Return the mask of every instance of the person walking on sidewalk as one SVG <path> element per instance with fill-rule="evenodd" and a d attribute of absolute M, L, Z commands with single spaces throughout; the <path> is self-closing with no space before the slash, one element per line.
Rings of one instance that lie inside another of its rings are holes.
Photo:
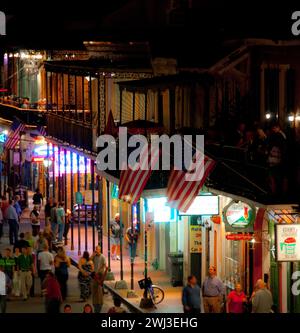
<path fill-rule="evenodd" d="M 32 229 L 32 233 L 33 237 L 36 237 L 40 231 L 40 214 L 38 205 L 35 205 L 33 209 L 30 214 L 30 217 Z"/>
<path fill-rule="evenodd" d="M 235 290 L 231 291 L 228 295 L 227 297 L 226 310 L 227 313 L 244 313 L 244 305 L 246 304 L 247 300 L 246 296 L 242 290 L 241 284 L 238 282 L 235 286 Z"/>
<path fill-rule="evenodd" d="M 54 235 L 53 235 L 50 224 L 49 224 L 44 228 L 43 235 L 44 239 L 46 239 L 48 243 L 50 253 L 51 251 L 52 253 L 53 248 L 52 244 Z"/>
<path fill-rule="evenodd" d="M 54 272 L 49 271 L 47 274 L 42 286 L 42 288 L 45 294 L 45 301 L 46 313 L 48 313 L 55 314 L 60 313 L 60 308 L 62 301 L 62 297 L 59 284 L 53 273 Z"/>
<path fill-rule="evenodd" d="M 18 222 L 20 222 L 20 219 L 22 214 L 22 210 L 19 201 L 20 203 L 20 196 L 18 195 L 16 195 L 14 199 L 14 207 L 17 213 L 18 217 L 19 217 Z"/>
<path fill-rule="evenodd" d="M 182 294 L 182 302 L 184 310 L 184 313 L 189 313 L 193 314 L 200 313 L 201 311 L 201 290 L 198 284 L 197 285 L 197 281 L 196 276 L 192 275 L 188 277 L 187 284 L 183 289 Z"/>
<path fill-rule="evenodd" d="M 67 296 L 67 283 L 69 276 L 68 270 L 71 265 L 71 262 L 69 257 L 67 256 L 63 247 L 58 247 L 57 252 L 57 254 L 54 259 L 55 271 L 55 275 L 60 285 L 62 297 L 63 300 L 65 300 Z"/>
<path fill-rule="evenodd" d="M 82 257 L 79 261 L 78 266 L 79 270 L 78 277 L 80 289 L 80 298 L 82 302 L 84 302 L 88 299 L 91 294 L 91 274 L 94 270 L 94 266 L 93 262 L 90 258 L 89 253 L 85 250 Z"/>
<path fill-rule="evenodd" d="M 6 210 L 5 215 L 6 220 L 8 221 L 9 227 L 9 237 L 10 245 L 14 245 L 18 240 L 18 234 L 19 226 L 18 222 L 19 218 L 16 211 L 14 207 L 14 202 L 13 200 L 9 200 L 9 205 Z"/>
<path fill-rule="evenodd" d="M 39 209 L 40 210 L 43 203 L 43 196 L 40 191 L 41 190 L 37 188 L 35 194 L 33 196 L 33 205 L 37 205 Z"/>
<path fill-rule="evenodd" d="M 251 298 L 252 298 L 252 313 L 272 313 L 273 299 L 271 292 L 266 288 L 266 286 L 265 282 L 261 279 L 258 279 L 256 285 L 256 290 L 253 294 Z"/>
<path fill-rule="evenodd" d="M 91 276 L 92 278 L 91 286 L 93 302 L 94 309 L 95 313 L 100 313 L 103 305 L 103 285 L 107 272 L 108 268 L 106 264 L 106 260 L 105 256 L 101 253 L 101 249 L 99 245 L 97 246 L 96 246 L 94 254 L 92 255 L 92 259 L 94 266 L 94 271 Z"/>
<path fill-rule="evenodd" d="M 52 209 L 51 207 L 50 214 L 51 228 L 53 235 L 53 242 L 56 242 L 57 232 L 57 216 L 56 212 L 57 208 L 57 204 L 54 200 L 53 205 Z"/>
<path fill-rule="evenodd" d="M 0 313 L 6 313 L 6 307 L 7 295 L 10 291 L 11 287 L 11 281 L 9 277 L 5 274 L 3 266 L 0 266 Z"/>
<path fill-rule="evenodd" d="M 136 257 L 137 245 L 139 235 L 138 230 L 136 226 L 135 225 L 132 232 L 132 230 L 131 225 L 126 231 L 126 232 L 125 236 L 128 243 L 129 248 L 129 252 L 130 258 L 132 258 L 133 262 L 135 258 Z"/>
<path fill-rule="evenodd" d="M 39 268 L 38 273 L 39 271 L 39 276 L 41 283 L 41 287 L 48 272 L 52 270 L 54 262 L 54 259 L 53 254 L 49 252 L 48 244 L 45 244 L 43 250 L 43 251 L 38 254 L 38 266 Z"/>
<path fill-rule="evenodd" d="M 56 213 L 58 229 L 58 242 L 61 243 L 63 242 L 63 236 L 65 224 L 65 216 L 64 203 L 62 202 L 60 202 L 57 209 L 56 208 Z"/>
<path fill-rule="evenodd" d="M 34 271 L 34 264 L 32 255 L 29 254 L 29 252 L 28 248 L 24 247 L 22 249 L 22 253 L 18 258 L 18 268 L 20 272 L 21 288 L 21 294 L 23 298 L 24 301 L 27 300 L 29 295 L 32 284 L 32 273 L 36 273 Z"/>
<path fill-rule="evenodd" d="M 216 275 L 216 269 L 214 266 L 210 266 L 208 272 L 209 274 L 204 281 L 202 286 L 203 290 L 202 292 L 203 294 L 204 309 L 205 313 L 220 313 L 222 308 L 222 303 L 224 296 L 225 292 L 225 288 L 223 283 Z"/>
<path fill-rule="evenodd" d="M 45 226 L 47 226 L 51 224 L 51 210 L 53 206 L 53 198 L 49 198 L 47 203 L 46 204 L 44 209 L 45 217 Z"/>
<path fill-rule="evenodd" d="M 111 236 L 110 238 L 112 246 L 111 251 L 112 259 L 115 260 L 120 260 L 120 238 L 122 237 L 121 233 L 120 216 L 118 212 L 115 216 L 114 221 L 112 221 L 110 225 L 111 230 Z"/>

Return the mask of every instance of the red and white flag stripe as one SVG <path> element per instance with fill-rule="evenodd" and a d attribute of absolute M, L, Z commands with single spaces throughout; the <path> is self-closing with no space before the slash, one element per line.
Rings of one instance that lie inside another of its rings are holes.
<path fill-rule="evenodd" d="M 190 171 L 178 170 L 172 170 L 169 178 L 167 190 L 167 196 L 169 204 L 174 208 L 180 211 L 185 212 L 187 211 L 203 186 L 207 178 L 211 172 L 217 162 L 205 156 L 201 164 L 201 167 L 196 169 L 195 179 L 199 179 L 194 181 L 186 180 L 186 176 Z M 199 176 L 202 175 L 202 177 Z"/>
<path fill-rule="evenodd" d="M 14 149 L 18 142 L 20 138 L 20 132 L 24 131 L 25 129 L 25 124 L 20 123 L 16 129 L 12 130 L 10 130 L 8 138 L 5 144 L 5 149 Z"/>
<path fill-rule="evenodd" d="M 160 154 L 158 150 L 151 146 L 151 150 L 146 144 L 142 150 L 140 158 L 141 164 L 138 163 L 133 167 L 128 166 L 126 170 L 121 170 L 119 186 L 119 198 L 132 204 L 135 204 L 139 200 L 144 189 L 151 175 L 152 171 L 159 160 L 159 156 Z"/>

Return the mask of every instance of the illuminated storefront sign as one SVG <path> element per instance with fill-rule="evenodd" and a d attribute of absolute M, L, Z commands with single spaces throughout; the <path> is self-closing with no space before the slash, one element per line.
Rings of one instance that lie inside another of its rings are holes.
<path fill-rule="evenodd" d="M 1 133 L 0 136 L 0 143 L 5 143 L 5 142 L 7 139 L 7 135 L 5 133 Z"/>
<path fill-rule="evenodd" d="M 71 172 L 71 152 L 67 150 L 66 157 L 66 166 L 65 163 L 65 156 L 64 151 L 60 151 L 60 169 L 59 166 L 59 156 L 58 151 L 54 151 L 55 165 L 55 175 L 58 176 L 59 174 L 59 168 L 60 170 L 60 174 L 64 174 L 65 173 L 70 174 Z M 87 173 L 90 173 L 90 159 L 87 159 L 85 165 L 85 159 L 83 156 L 79 156 L 79 172 L 83 174 L 86 170 Z M 73 158 L 73 163 L 72 167 L 73 173 L 77 173 L 78 167 L 78 154 L 74 153 L 72 154 Z"/>
<path fill-rule="evenodd" d="M 48 151 L 47 144 L 39 145 L 33 149 L 33 154 L 32 161 L 36 162 L 40 162 L 49 157 L 50 160 L 54 160 L 55 176 L 59 176 L 59 168 L 60 170 L 60 175 L 65 173 L 70 174 L 71 172 L 71 152 L 69 151 L 66 152 L 66 165 L 65 162 L 65 157 L 64 150 L 60 150 L 60 169 L 59 166 L 59 154 L 57 146 L 53 147 L 50 143 Z M 83 156 L 79 156 L 79 169 L 80 173 L 84 173 L 86 168 L 86 172 L 90 174 L 90 159 L 87 159 L 85 165 L 85 160 Z M 77 158 L 78 154 L 73 153 L 73 165 L 72 167 L 73 173 L 77 173 L 78 167 L 78 162 Z"/>
<path fill-rule="evenodd" d="M 219 203 L 218 196 L 208 195 L 200 195 L 202 196 L 197 196 L 192 204 L 185 214 L 184 212 L 179 212 L 179 215 L 185 215 L 189 216 L 196 215 L 218 215 L 219 213 Z"/>
<path fill-rule="evenodd" d="M 238 234 L 231 234 L 233 233 L 226 235 L 226 239 L 228 240 L 237 241 L 243 241 L 241 240 L 249 241 L 253 240 L 253 234 L 246 233 L 245 235 L 244 233 Z"/>
<path fill-rule="evenodd" d="M 240 201 L 236 202 L 237 201 L 232 201 L 223 209 L 223 215 L 225 226 L 225 230 L 228 232 L 253 232 L 253 226 L 256 214 L 256 209 L 248 204 Z"/>
<path fill-rule="evenodd" d="M 300 224 L 276 224 L 276 247 L 277 261 L 283 261 L 281 262 L 290 261 L 300 261 Z"/>
<path fill-rule="evenodd" d="M 38 146 L 33 149 L 33 157 L 46 158 L 48 157 L 48 151 L 47 144 L 43 144 Z M 53 148 L 50 144 L 49 147 L 49 157 L 53 157 Z M 54 149 L 55 153 L 56 151 L 57 153 L 58 149 L 56 146 Z"/>
<path fill-rule="evenodd" d="M 153 213 L 154 217 L 154 222 L 167 222 L 174 221 L 175 219 L 175 210 L 170 208 L 167 204 L 167 198 L 165 197 L 160 197 L 158 198 L 151 198 L 147 199 L 148 207 L 148 212 L 149 212 Z"/>

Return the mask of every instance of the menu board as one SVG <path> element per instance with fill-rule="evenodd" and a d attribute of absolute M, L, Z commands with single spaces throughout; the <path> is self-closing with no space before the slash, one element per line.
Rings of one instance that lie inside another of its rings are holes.
<path fill-rule="evenodd" d="M 287 262 L 292 261 L 300 261 L 300 224 L 276 224 L 276 247 L 277 261 Z"/>
<path fill-rule="evenodd" d="M 197 225 L 193 225 L 191 226 L 190 227 L 190 253 L 201 253 L 202 251 L 202 227 Z"/>

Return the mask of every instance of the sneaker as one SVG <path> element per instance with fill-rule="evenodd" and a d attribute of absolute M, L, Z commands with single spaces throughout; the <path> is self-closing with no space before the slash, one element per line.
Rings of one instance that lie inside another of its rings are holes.
<path fill-rule="evenodd" d="M 116 260 L 120 260 L 120 257 L 118 256 L 116 256 Z"/>

